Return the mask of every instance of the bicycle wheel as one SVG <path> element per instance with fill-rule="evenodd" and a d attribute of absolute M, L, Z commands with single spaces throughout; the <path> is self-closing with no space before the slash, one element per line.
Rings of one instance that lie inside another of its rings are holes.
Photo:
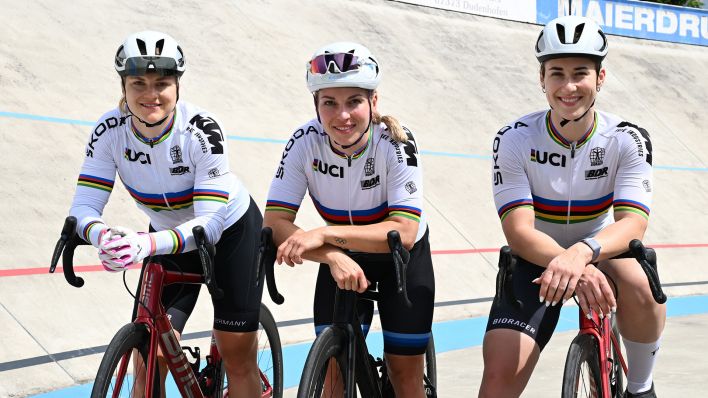
<path fill-rule="evenodd" d="M 341 370 L 345 368 L 346 361 L 344 349 L 344 338 L 338 328 L 328 327 L 317 337 L 308 354 L 300 381 L 297 398 L 315 398 L 337 396 L 341 396 L 344 386 L 344 377 Z M 327 378 L 328 369 L 331 372 Z"/>
<path fill-rule="evenodd" d="M 436 363 L 436 357 L 434 341 L 432 334 L 431 334 L 425 354 L 425 375 L 433 386 L 437 386 L 437 381 L 436 370 L 437 372 Z"/>
<path fill-rule="evenodd" d="M 598 354 L 598 344 L 594 336 L 587 334 L 579 334 L 572 341 L 566 358 L 561 398 L 589 397 L 596 398 L 601 397 L 602 391 Z"/>
<path fill-rule="evenodd" d="M 131 323 L 124 326 L 118 331 L 109 344 L 99 367 L 90 398 L 119 397 L 131 398 L 135 396 L 142 396 L 144 391 L 145 375 L 149 346 L 150 337 L 145 325 Z M 159 376 L 157 373 L 153 382 L 153 394 L 159 395 Z"/>
<path fill-rule="evenodd" d="M 258 345 L 258 365 L 261 372 L 261 377 L 267 379 L 261 381 L 265 389 L 268 383 L 272 389 L 272 395 L 269 397 L 278 398 L 282 398 L 283 390 L 283 357 L 281 343 L 276 323 L 272 314 L 265 305 L 261 303 L 259 318 Z"/>
<path fill-rule="evenodd" d="M 283 360 L 281 343 L 276 323 L 272 314 L 266 306 L 261 303 L 259 318 L 259 329 L 257 333 L 258 341 L 257 361 L 260 372 L 263 398 L 282 398 L 283 390 Z M 217 371 L 214 377 L 216 385 L 223 386 L 212 393 L 211 397 L 216 398 L 228 397 L 228 383 L 223 364 L 223 359 L 216 366 Z"/>
<path fill-rule="evenodd" d="M 435 348 L 434 341 L 432 334 L 431 334 L 425 354 L 425 369 L 424 380 L 426 391 L 426 396 L 436 396 L 437 379 L 436 358 Z"/>
<path fill-rule="evenodd" d="M 616 322 L 616 317 L 612 316 L 612 331 L 618 343 L 618 346 L 612 345 L 611 358 L 610 358 L 612 367 L 609 375 L 609 379 L 612 398 L 623 398 L 624 394 L 623 383 L 624 370 L 619 359 L 621 353 L 616 350 L 621 349 L 620 342 L 620 334 Z"/>

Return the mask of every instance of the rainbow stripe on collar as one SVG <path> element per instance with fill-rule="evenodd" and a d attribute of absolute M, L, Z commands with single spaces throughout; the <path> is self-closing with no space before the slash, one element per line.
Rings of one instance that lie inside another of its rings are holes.
<path fill-rule="evenodd" d="M 176 110 L 175 113 L 171 119 L 169 123 L 161 133 L 157 137 L 151 138 L 144 137 L 136 128 L 131 118 L 131 130 L 134 136 L 140 141 L 145 144 L 150 145 L 155 145 L 160 143 L 164 141 L 168 138 L 172 131 L 175 123 L 176 115 Z"/>
<path fill-rule="evenodd" d="M 569 149 L 571 142 L 565 139 L 556 128 L 553 124 L 550 117 L 551 111 L 549 110 L 546 115 L 546 123 L 547 131 L 552 140 L 565 148 Z M 586 133 L 577 141 L 576 148 L 579 148 L 587 142 L 595 132 L 597 128 L 598 121 L 597 112 L 594 112 L 593 123 Z"/>

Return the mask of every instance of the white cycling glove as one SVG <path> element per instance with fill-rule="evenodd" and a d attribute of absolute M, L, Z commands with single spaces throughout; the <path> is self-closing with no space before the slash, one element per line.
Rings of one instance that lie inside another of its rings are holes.
<path fill-rule="evenodd" d="M 139 263 L 145 258 L 154 253 L 155 247 L 154 238 L 148 233 L 137 233 L 125 227 L 112 227 L 109 232 L 105 233 L 101 236 L 99 248 L 99 257 L 104 268 L 108 271 L 122 271 L 132 264 Z"/>

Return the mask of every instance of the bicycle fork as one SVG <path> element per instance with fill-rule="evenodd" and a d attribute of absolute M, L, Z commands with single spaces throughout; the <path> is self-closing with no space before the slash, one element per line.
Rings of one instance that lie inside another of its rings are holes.
<path fill-rule="evenodd" d="M 579 313 L 580 334 L 589 334 L 593 336 L 597 342 L 598 346 L 599 363 L 601 386 L 595 386 L 595 388 L 600 388 L 602 392 L 601 397 L 611 397 L 610 378 L 615 376 L 613 373 L 613 368 L 617 359 L 612 357 L 613 344 L 618 353 L 621 349 L 618 341 L 612 330 L 610 315 L 601 320 L 596 312 L 592 311 L 592 319 L 588 319 L 581 310 Z M 626 364 L 620 354 L 618 357 L 626 374 Z"/>

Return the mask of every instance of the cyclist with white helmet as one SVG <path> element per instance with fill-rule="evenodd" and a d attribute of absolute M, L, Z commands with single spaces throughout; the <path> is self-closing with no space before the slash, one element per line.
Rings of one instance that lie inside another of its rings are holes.
<path fill-rule="evenodd" d="M 278 168 L 270 186 L 264 220 L 264 225 L 272 227 L 278 248 L 277 260 L 292 266 L 311 260 L 320 263 L 314 300 L 314 320 L 316 333 L 331 325 L 335 287 L 362 292 L 372 283 L 377 283 L 386 298 L 378 302 L 384 338 L 384 350 L 396 397 L 423 397 L 423 357 L 431 332 L 434 297 L 434 277 L 423 202 L 422 169 L 414 135 L 391 116 L 380 116 L 377 108 L 378 96 L 377 88 L 381 77 L 380 64 L 367 48 L 357 43 L 337 42 L 318 49 L 307 64 L 307 87 L 313 95 L 317 117 L 296 129 L 286 145 Z M 400 295 L 395 294 L 395 275 L 386 235 L 391 230 L 399 231 L 403 244 L 412 254 L 407 270 L 407 290 L 413 306 L 409 309 Z M 327 225 L 306 231 L 293 223 L 306 191 Z M 365 318 L 361 323 L 366 330 L 370 324 L 373 312 L 373 303 L 361 300 L 359 311 Z"/>
<path fill-rule="evenodd" d="M 192 231 L 193 226 L 202 225 L 208 241 L 216 244 L 215 278 L 225 297 L 214 301 L 214 333 L 219 350 L 224 359 L 229 383 L 240 387 L 229 392 L 230 397 L 254 397 L 262 394 L 256 358 L 256 336 L 263 283 L 256 284 L 256 256 L 262 221 L 261 213 L 245 188 L 229 168 L 227 141 L 220 125 L 212 114 L 179 99 L 179 83 L 186 66 L 184 53 L 173 37 L 159 32 L 145 31 L 128 36 L 117 51 L 114 66 L 121 79 L 122 97 L 118 107 L 103 115 L 92 130 L 70 213 L 78 219 L 77 233 L 99 250 L 99 257 L 106 271 L 121 271 L 148 258 L 162 263 L 165 268 L 200 273 L 202 269 Z M 116 180 L 116 172 L 137 205 L 150 219 L 149 232 L 138 233 L 122 227 L 109 227 L 101 216 Z M 165 287 L 162 302 L 179 337 L 196 303 L 200 285 L 171 285 Z M 162 363 L 162 378 L 166 377 L 166 366 Z"/>
<path fill-rule="evenodd" d="M 609 259 L 626 251 L 631 240 L 642 238 L 647 228 L 652 192 L 652 145 L 647 131 L 615 115 L 595 110 L 595 100 L 605 81 L 606 71 L 602 64 L 608 50 L 607 38 L 592 19 L 575 16 L 564 16 L 549 22 L 538 37 L 535 50 L 540 65 L 540 84 L 551 109 L 523 116 L 499 130 L 493 141 L 493 188 L 495 203 L 508 244 L 519 260 L 513 277 L 514 293 L 523 304 L 520 309 L 496 297 L 491 310 L 483 345 L 484 371 L 479 397 L 515 397 L 522 393 L 543 349 L 555 329 L 562 305 L 575 293 L 585 314 L 595 311 L 603 317 L 616 311 L 617 320 L 626 348 L 629 368 L 626 397 L 655 397 L 652 372 L 665 320 L 665 307 L 653 301 L 646 277 L 634 259 Z"/>

